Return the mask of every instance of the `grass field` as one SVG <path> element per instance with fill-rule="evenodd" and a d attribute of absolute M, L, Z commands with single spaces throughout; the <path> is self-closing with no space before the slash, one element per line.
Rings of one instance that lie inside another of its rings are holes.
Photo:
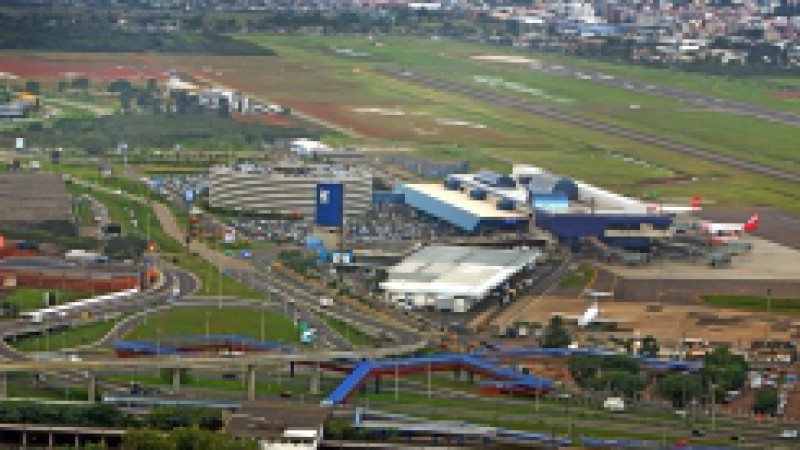
<path fill-rule="evenodd" d="M 572 271 L 559 281 L 558 286 L 564 289 L 583 289 L 592 279 L 595 272 L 591 265 L 585 264 L 581 264 L 573 271 Z"/>
<path fill-rule="evenodd" d="M 575 101 L 559 106 L 566 110 L 696 145 L 701 145 L 787 170 L 795 170 L 796 153 L 792 149 L 794 128 L 720 113 L 703 114 L 674 101 L 531 71 L 468 60 L 473 54 L 503 53 L 507 50 L 445 41 L 435 42 L 411 38 L 391 38 L 381 47 L 374 47 L 365 39 L 349 37 L 285 37 L 246 35 L 250 39 L 277 48 L 280 57 L 264 70 L 275 72 L 273 76 L 250 76 L 245 68 L 222 74 L 228 82 L 266 96 L 278 91 L 290 104 L 295 101 L 309 112 L 374 138 L 359 141 L 377 145 L 390 139 L 391 145 L 417 148 L 424 156 L 439 159 L 470 159 L 479 168 L 505 169 L 513 162 L 534 164 L 631 195 L 642 196 L 656 190 L 666 196 L 702 195 L 719 203 L 732 206 L 768 205 L 800 212 L 800 198 L 791 185 L 578 127 L 508 109 L 477 104 L 458 96 L 429 90 L 383 76 L 376 69 L 389 64 L 408 66 L 430 74 L 461 80 L 479 75 L 496 76 Z M 433 118 L 451 118 L 486 126 L 482 129 L 430 125 Z M 331 52 L 331 45 L 367 52 L 373 56 L 355 61 Z M 403 115 L 354 112 L 375 107 L 399 112 Z M 290 79 L 276 75 L 299 69 L 306 69 Z M 627 107 L 633 103 L 642 104 L 643 111 L 633 112 Z M 314 82 L 308 79 L 308 71 L 317 72 Z M 336 86 L 336 92 L 328 93 L 329 86 Z"/>
<path fill-rule="evenodd" d="M 416 383 L 412 386 L 404 379 L 399 382 L 400 392 L 396 397 L 394 390 L 394 380 L 389 376 L 384 378 L 382 393 L 373 393 L 371 382 L 366 392 L 355 393 L 350 400 L 351 404 L 366 405 L 385 411 L 424 417 L 442 421 L 465 421 L 470 423 L 543 433 L 553 433 L 563 436 L 580 436 L 630 438 L 638 438 L 659 441 L 666 437 L 672 439 L 690 435 L 691 426 L 681 418 L 666 411 L 657 411 L 650 408 L 629 407 L 627 411 L 620 413 L 609 413 L 596 405 L 588 405 L 574 399 L 568 402 L 550 397 L 542 397 L 538 401 L 529 398 L 517 403 L 505 403 L 509 396 L 475 396 L 467 398 L 459 398 L 440 395 L 434 390 L 430 398 L 426 392 L 427 377 L 423 375 L 408 378 Z M 476 393 L 476 386 L 464 381 L 458 381 L 442 372 L 431 377 L 431 386 L 462 392 Z M 697 439 L 696 444 L 724 443 L 722 436 Z M 708 426 L 708 418 L 700 418 L 695 426 Z M 718 418 L 719 422 L 728 419 Z"/>
<path fill-rule="evenodd" d="M 44 295 L 48 292 L 55 294 L 57 303 L 61 304 L 71 302 L 80 299 L 90 298 L 92 296 L 90 292 L 68 291 L 54 290 L 31 288 L 18 288 L 13 291 L 7 296 L 0 298 L 0 302 L 7 302 L 16 305 L 20 311 L 27 311 L 39 309 L 46 307 L 44 300 Z"/>
<path fill-rule="evenodd" d="M 741 296 L 730 296 L 716 295 L 714 296 L 705 296 L 701 299 L 706 303 L 716 307 L 734 309 L 755 312 L 766 312 L 770 311 L 776 314 L 800 314 L 800 299 L 775 298 L 769 299 L 765 297 Z"/>
<path fill-rule="evenodd" d="M 104 337 L 113 327 L 118 321 L 114 320 L 100 321 L 62 331 L 53 332 L 49 334 L 19 339 L 15 341 L 10 341 L 11 345 L 21 351 L 28 352 L 33 352 L 54 351 L 92 343 Z"/>
<path fill-rule="evenodd" d="M 257 373 L 256 393 L 259 397 L 265 395 L 274 396 L 288 392 L 297 397 L 303 396 L 307 399 L 317 399 L 321 395 L 308 395 L 309 378 L 298 373 L 293 380 L 284 375 L 279 377 L 274 373 L 267 373 L 263 370 Z M 182 380 L 182 386 L 188 388 L 197 388 L 228 392 L 237 392 L 243 395 L 245 391 L 244 376 L 240 376 L 241 380 L 227 380 L 202 378 L 192 373 L 189 380 Z M 143 386 L 171 386 L 172 382 L 157 376 L 149 375 L 114 375 L 106 378 L 110 381 L 121 382 L 135 382 Z"/>
<path fill-rule="evenodd" d="M 359 346 L 367 346 L 372 345 L 376 342 L 372 337 L 349 325 L 339 320 L 323 314 L 320 314 L 319 318 L 348 341 L 354 345 Z"/>
<path fill-rule="evenodd" d="M 269 341 L 286 342 L 298 342 L 299 334 L 290 320 L 280 315 L 269 312 L 261 313 L 252 309 L 228 307 L 218 308 L 213 307 L 207 308 L 178 308 L 150 317 L 146 323 L 142 323 L 125 336 L 125 339 L 154 341 L 158 338 L 164 339 L 170 336 L 193 335 L 205 335 L 207 323 L 209 334 L 239 334 L 261 339 L 262 316 L 264 327 L 264 339 Z"/>
<path fill-rule="evenodd" d="M 800 212 L 800 196 L 793 185 L 721 166 L 597 132 L 505 108 L 476 103 L 461 96 L 437 92 L 387 77 L 377 70 L 386 65 L 397 65 L 490 89 L 503 89 L 511 96 L 523 96 L 503 87 L 476 83 L 476 77 L 492 77 L 544 92 L 546 96 L 524 94 L 526 99 L 683 142 L 706 147 L 790 171 L 800 171 L 800 162 L 793 148 L 796 134 L 794 128 L 726 114 L 701 112 L 671 100 L 511 66 L 470 60 L 476 54 L 528 54 L 511 48 L 402 37 L 382 38 L 385 45 L 376 47 L 362 37 L 334 36 L 270 36 L 251 34 L 239 36 L 278 50 L 278 57 L 170 56 L 148 55 L 148 66 L 177 67 L 202 79 L 214 79 L 267 100 L 275 100 L 357 132 L 361 137 L 348 139 L 355 145 L 410 147 L 424 156 L 439 159 L 470 159 L 475 167 L 505 170 L 513 163 L 531 163 L 627 194 L 641 196 L 657 190 L 664 196 L 701 195 L 721 205 L 736 206 L 763 205 Z M 698 91 L 719 95 L 726 92 L 751 98 L 770 97 L 783 83 L 745 81 L 622 66 L 617 69 L 654 77 L 652 82 L 668 85 L 670 80 L 696 84 Z M 369 53 L 371 57 L 354 59 L 334 53 L 332 45 Z M 90 55 L 91 63 L 119 64 L 122 55 Z M 375 108 L 401 111 L 403 115 L 367 112 Z M 85 55 L 60 55 L 66 61 L 79 59 Z M 474 126 L 452 125 L 452 121 L 468 122 Z M 772 99 L 773 106 L 785 105 L 783 100 Z M 629 104 L 640 104 L 641 110 L 630 110 Z M 555 102 L 550 98 L 566 98 L 570 102 Z M 439 123 L 435 119 L 448 119 L 450 124 Z M 549 59 L 560 59 L 555 55 L 543 55 Z"/>
<path fill-rule="evenodd" d="M 149 235 L 152 241 L 156 242 L 160 251 L 166 259 L 195 274 L 201 280 L 201 286 L 197 294 L 231 296 L 250 299 L 265 299 L 266 295 L 249 287 L 222 273 L 214 266 L 197 256 L 186 251 L 185 247 L 173 239 L 162 230 L 152 208 L 120 195 L 106 193 L 96 189 L 92 190 L 76 185 L 71 185 L 70 189 L 73 194 L 82 193 L 89 193 L 106 206 L 111 220 L 123 225 L 123 234 L 131 233 L 145 239 Z M 143 187 L 131 181 L 114 177 L 104 178 L 88 178 L 93 170 L 85 166 L 63 166 L 64 171 L 82 179 L 114 189 L 120 188 L 125 192 L 141 195 Z"/>

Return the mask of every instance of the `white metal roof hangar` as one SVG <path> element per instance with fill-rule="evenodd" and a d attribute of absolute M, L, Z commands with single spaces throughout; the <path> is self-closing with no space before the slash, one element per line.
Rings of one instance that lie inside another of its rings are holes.
<path fill-rule="evenodd" d="M 399 306 L 410 308 L 433 307 L 437 309 L 464 312 L 495 291 L 500 291 L 509 288 L 508 282 L 514 276 L 524 271 L 532 270 L 541 251 L 535 249 L 495 249 L 475 247 L 434 245 L 423 248 L 388 270 L 388 279 L 380 285 L 385 292 L 387 301 Z"/>

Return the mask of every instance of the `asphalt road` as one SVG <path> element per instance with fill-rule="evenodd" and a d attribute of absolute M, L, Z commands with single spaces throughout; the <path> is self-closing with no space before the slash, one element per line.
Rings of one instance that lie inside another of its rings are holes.
<path fill-rule="evenodd" d="M 277 297 L 282 302 L 289 300 L 293 301 L 299 313 L 308 314 L 314 324 L 325 324 L 315 316 L 321 313 L 319 305 L 319 298 L 324 295 L 316 290 L 300 283 L 291 277 L 282 274 L 271 272 L 262 272 L 257 274 L 237 274 L 237 278 L 257 289 Z M 391 338 L 394 344 L 398 344 L 418 342 L 420 338 L 418 334 L 388 324 L 375 317 L 338 302 L 326 308 L 332 314 L 343 318 L 352 324 L 354 328 L 359 329 L 373 333 L 378 332 Z M 334 343 L 350 346 L 349 342 L 337 333 L 333 331 L 331 339 Z M 321 331 L 329 327 L 320 327 Z"/>
<path fill-rule="evenodd" d="M 145 291 L 127 300 L 120 302 L 115 302 L 87 308 L 96 317 L 102 318 L 121 313 L 127 313 L 137 311 L 147 307 L 165 303 L 173 297 L 173 288 L 178 286 L 180 290 L 180 296 L 194 292 L 197 286 L 195 279 L 183 270 L 168 268 L 163 270 L 165 281 L 159 288 L 149 291 Z M 46 330 L 55 331 L 76 326 L 85 325 L 86 321 L 72 317 L 50 319 L 43 323 L 33 323 L 24 319 L 11 320 L 0 322 L 0 334 L 3 338 L 4 343 L 0 347 L 0 357 L 13 361 L 20 361 L 29 358 L 4 342 L 19 336 L 44 333 Z"/>
<path fill-rule="evenodd" d="M 715 162 L 745 171 L 768 176 L 793 183 L 800 183 L 800 174 L 785 171 L 704 149 L 689 146 L 636 131 L 590 119 L 571 115 L 561 110 L 511 98 L 497 93 L 479 89 L 473 86 L 449 81 L 421 74 L 405 69 L 397 67 L 383 68 L 385 73 L 396 78 L 413 82 L 437 90 L 461 94 L 475 101 L 493 104 L 497 106 L 513 108 L 518 110 L 568 123 L 654 146 L 662 149 L 681 153 Z"/>
<path fill-rule="evenodd" d="M 800 116 L 795 113 L 771 110 L 750 104 L 699 94 L 695 92 L 688 91 L 656 85 L 628 78 L 624 78 L 595 71 L 553 63 L 541 61 L 531 70 L 545 72 L 551 75 L 575 78 L 602 85 L 624 89 L 647 94 L 655 95 L 701 107 L 728 113 L 773 121 L 794 126 L 800 126 Z"/>
<path fill-rule="evenodd" d="M 287 287 L 259 274 L 236 272 L 231 272 L 230 275 L 253 288 L 271 295 L 274 300 L 281 304 L 284 315 L 291 318 L 296 322 L 305 322 L 317 330 L 317 341 L 325 348 L 340 350 L 350 350 L 354 347 L 344 338 L 313 314 L 304 298 L 297 296 L 295 290 Z"/>

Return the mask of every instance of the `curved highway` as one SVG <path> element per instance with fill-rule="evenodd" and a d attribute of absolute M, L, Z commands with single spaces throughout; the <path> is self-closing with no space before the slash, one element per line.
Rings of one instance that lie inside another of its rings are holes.
<path fill-rule="evenodd" d="M 147 307 L 165 303 L 174 297 L 174 288 L 180 288 L 179 296 L 189 294 L 197 290 L 197 281 L 192 275 L 182 269 L 166 268 L 162 270 L 164 281 L 161 285 L 151 290 L 147 290 L 125 301 L 108 303 L 87 308 L 97 319 L 117 314 L 135 312 Z M 4 339 L 0 349 L 0 357 L 13 361 L 22 361 L 28 359 L 26 355 L 18 351 L 8 344 L 8 340 L 23 336 L 34 334 L 41 334 L 47 331 L 53 331 L 85 325 L 87 321 L 74 317 L 64 317 L 46 321 L 42 323 L 33 323 L 24 319 L 19 319 L 0 322 L 0 335 Z"/>
<path fill-rule="evenodd" d="M 405 69 L 397 67 L 383 68 L 383 72 L 393 77 L 416 83 L 434 89 L 463 95 L 473 100 L 511 108 L 565 122 L 571 124 L 600 131 L 612 135 L 644 143 L 652 146 L 693 156 L 722 164 L 742 170 L 779 179 L 793 183 L 800 183 L 800 174 L 785 171 L 742 159 L 718 153 L 710 150 L 693 147 L 617 126 L 586 118 L 571 115 L 558 109 L 515 99 L 489 91 L 478 89 L 473 86 L 449 81 L 421 74 Z"/>
<path fill-rule="evenodd" d="M 250 274 L 234 273 L 235 277 L 254 288 L 272 295 L 284 305 L 295 305 L 297 312 L 309 316 L 325 315 L 349 324 L 353 327 L 374 338 L 387 340 L 396 344 L 405 344 L 417 342 L 421 339 L 418 333 L 392 325 L 380 320 L 376 317 L 350 307 L 338 301 L 324 309 L 319 306 L 319 298 L 326 295 L 317 289 L 309 289 L 309 286 L 300 283 L 292 277 L 276 272 L 263 272 Z M 328 335 L 329 339 L 345 348 L 352 348 L 351 344 L 336 332 L 332 332 L 333 336 Z M 312 319 L 312 323 L 320 323 L 324 325 L 324 321 Z M 324 329 L 330 327 L 320 327 Z"/>

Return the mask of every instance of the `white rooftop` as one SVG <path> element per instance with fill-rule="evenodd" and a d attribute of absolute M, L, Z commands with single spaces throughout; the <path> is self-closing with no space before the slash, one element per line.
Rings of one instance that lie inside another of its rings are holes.
<path fill-rule="evenodd" d="M 482 298 L 486 296 L 490 291 L 503 283 L 510 277 L 530 264 L 534 264 L 540 252 L 536 250 L 508 249 L 491 249 L 474 247 L 433 245 L 423 248 L 388 270 L 388 280 L 380 284 L 383 289 L 390 292 L 401 293 L 429 294 L 444 297 Z"/>
<path fill-rule="evenodd" d="M 304 439 L 312 439 L 317 438 L 319 434 L 318 430 L 312 429 L 286 429 L 283 434 L 283 438 Z"/>
<path fill-rule="evenodd" d="M 439 184 L 406 184 L 406 188 L 414 190 L 439 201 L 465 211 L 477 217 L 484 218 L 516 218 L 527 217 L 518 211 L 509 211 L 497 209 L 496 205 L 489 201 L 471 199 L 469 195 L 460 191 L 450 190 Z"/>

